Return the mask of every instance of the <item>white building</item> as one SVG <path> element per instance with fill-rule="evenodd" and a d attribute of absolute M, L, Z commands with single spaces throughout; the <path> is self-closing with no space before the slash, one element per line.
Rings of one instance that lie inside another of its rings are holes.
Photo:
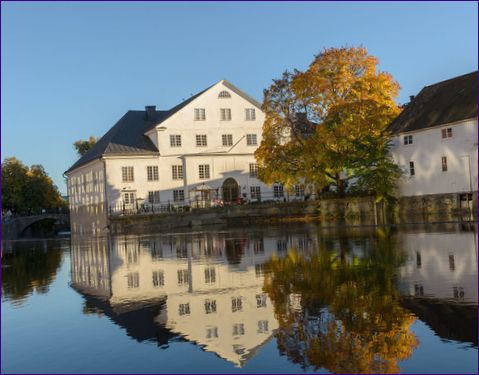
<path fill-rule="evenodd" d="M 477 102 L 477 84 L 478 76 L 477 71 L 424 87 L 416 97 L 411 97 L 411 101 L 389 127 L 393 135 L 393 143 L 392 154 L 396 163 L 403 168 L 405 174 L 399 181 L 398 190 L 399 196 L 414 196 L 438 194 L 453 194 L 465 207 L 472 198 L 473 192 L 477 194 L 478 178 L 477 172 L 478 166 L 477 144 L 478 139 Z"/>
<path fill-rule="evenodd" d="M 81 158 L 66 172 L 71 214 L 95 214 L 95 220 L 88 219 L 81 228 L 81 232 L 96 232 L 106 225 L 106 215 L 140 207 L 158 210 L 173 206 L 216 204 L 236 201 L 239 197 L 250 200 L 282 198 L 284 189 L 280 185 L 269 187 L 257 179 L 257 168 L 254 153 L 261 141 L 264 116 L 259 103 L 227 81 L 223 80 L 167 111 L 157 111 L 154 106 L 147 106 L 144 111 L 128 111 L 95 145 L 88 153 Z"/>

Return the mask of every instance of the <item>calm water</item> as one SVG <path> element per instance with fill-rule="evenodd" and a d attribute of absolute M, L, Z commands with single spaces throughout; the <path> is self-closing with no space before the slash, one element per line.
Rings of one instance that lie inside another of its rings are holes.
<path fill-rule="evenodd" d="M 477 240 L 475 230 L 456 227 L 405 228 L 400 231 L 366 228 L 338 232 L 305 225 L 172 234 L 26 241 L 4 244 L 2 263 L 1 372 L 54 373 L 153 373 L 192 372 L 199 373 L 230 372 L 276 373 L 301 372 L 343 373 L 348 372 L 387 373 L 478 373 L 477 332 Z"/>

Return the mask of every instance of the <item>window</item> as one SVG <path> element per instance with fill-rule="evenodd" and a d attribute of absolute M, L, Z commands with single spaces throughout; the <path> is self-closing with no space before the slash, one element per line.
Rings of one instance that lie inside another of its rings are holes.
<path fill-rule="evenodd" d="M 128 284 L 128 288 L 130 289 L 139 287 L 139 273 L 137 272 L 129 272 L 127 276 Z"/>
<path fill-rule="evenodd" d="M 205 313 L 208 314 L 213 313 L 217 311 L 216 306 L 216 300 L 211 300 L 207 299 L 204 304 L 205 306 Z"/>
<path fill-rule="evenodd" d="M 160 203 L 160 192 L 158 191 L 149 191 L 148 194 L 148 202 L 152 204 L 155 204 Z"/>
<path fill-rule="evenodd" d="M 417 296 L 423 296 L 424 294 L 424 288 L 422 284 L 415 284 L 414 287 L 414 295 Z"/>
<path fill-rule="evenodd" d="M 283 197 L 284 193 L 283 189 L 283 185 L 279 184 L 277 184 L 273 186 L 273 190 L 274 196 L 275 198 L 279 198 Z"/>
<path fill-rule="evenodd" d="M 206 332 L 206 337 L 207 339 L 218 338 L 218 328 L 216 327 L 208 327 Z"/>
<path fill-rule="evenodd" d="M 250 195 L 251 199 L 256 199 L 260 200 L 261 198 L 261 190 L 260 186 L 251 186 L 250 189 Z"/>
<path fill-rule="evenodd" d="M 221 91 L 218 96 L 218 98 L 231 98 L 231 96 L 229 92 L 227 91 Z"/>
<path fill-rule="evenodd" d="M 203 108 L 195 108 L 194 111 L 194 120 L 197 121 L 203 121 L 206 119 L 205 114 L 205 109 Z"/>
<path fill-rule="evenodd" d="M 190 315 L 190 307 L 189 303 L 184 303 L 186 304 L 180 304 L 179 307 L 179 314 L 180 316 L 185 315 Z"/>
<path fill-rule="evenodd" d="M 233 144 L 233 138 L 231 134 L 223 134 L 222 137 L 222 142 L 223 146 L 232 146 Z"/>
<path fill-rule="evenodd" d="M 264 294 L 257 294 L 256 296 L 257 308 L 262 308 L 266 307 L 266 295 Z"/>
<path fill-rule="evenodd" d="M 414 162 L 412 161 L 410 161 L 409 166 L 410 176 L 414 176 L 415 174 L 415 169 Z"/>
<path fill-rule="evenodd" d="M 135 202 L 135 193 L 133 192 L 125 192 L 127 193 L 123 193 L 123 203 L 126 204 L 134 204 Z"/>
<path fill-rule="evenodd" d="M 122 167 L 122 181 L 125 182 L 133 182 L 134 180 L 134 171 L 132 166 L 127 166 L 129 167 Z"/>
<path fill-rule="evenodd" d="M 221 108 L 220 111 L 220 117 L 221 121 L 230 121 L 231 119 L 231 109 L 227 108 Z"/>
<path fill-rule="evenodd" d="M 164 273 L 161 269 L 160 271 L 153 271 L 152 276 L 152 280 L 154 288 L 155 287 L 164 286 Z"/>
<path fill-rule="evenodd" d="M 187 268 L 182 270 L 179 270 L 177 271 L 178 283 L 180 285 L 188 284 L 189 282 L 189 276 Z"/>
<path fill-rule="evenodd" d="M 240 324 L 234 324 L 233 327 L 233 334 L 234 336 L 243 335 L 245 334 L 244 324 L 242 323 L 238 323 Z"/>
<path fill-rule="evenodd" d="M 255 109 L 253 108 L 248 108 L 246 109 L 245 110 L 245 120 L 248 121 L 254 121 L 256 118 L 255 113 Z"/>
<path fill-rule="evenodd" d="M 173 165 L 172 168 L 172 179 L 175 180 L 179 180 L 183 179 L 183 166 L 181 165 Z"/>
<path fill-rule="evenodd" d="M 452 138 L 452 128 L 445 128 L 441 130 L 442 139 L 451 138 Z"/>
<path fill-rule="evenodd" d="M 296 185 L 294 186 L 295 196 L 298 197 L 303 197 L 305 194 L 304 185 Z"/>
<path fill-rule="evenodd" d="M 253 245 L 254 249 L 254 254 L 264 254 L 264 243 L 263 239 L 259 239 L 255 240 Z"/>
<path fill-rule="evenodd" d="M 447 157 L 443 157 L 441 158 L 442 162 L 442 170 L 443 172 L 447 172 L 448 168 L 447 163 Z"/>
<path fill-rule="evenodd" d="M 422 264 L 422 261 L 421 254 L 418 250 L 416 253 L 416 264 L 418 269 L 421 268 Z"/>
<path fill-rule="evenodd" d="M 179 202 L 184 201 L 184 190 L 173 190 L 173 198 L 174 202 Z"/>
<path fill-rule="evenodd" d="M 257 145 L 257 135 L 255 134 L 247 134 L 247 145 Z"/>
<path fill-rule="evenodd" d="M 249 166 L 249 176 L 252 177 L 257 177 L 258 175 L 258 168 L 257 164 L 253 163 L 250 163 Z"/>
<path fill-rule="evenodd" d="M 277 251 L 280 252 L 285 252 L 287 251 L 288 243 L 287 239 L 278 239 L 277 242 Z"/>
<path fill-rule="evenodd" d="M 242 311 L 242 298 L 240 297 L 233 297 L 232 300 L 232 312 Z"/>
<path fill-rule="evenodd" d="M 159 180 L 158 167 L 159 166 L 147 166 L 147 180 L 150 181 L 155 181 Z"/>
<path fill-rule="evenodd" d="M 260 277 L 264 275 L 265 269 L 265 268 L 264 264 L 255 264 L 255 271 L 256 277 Z"/>
<path fill-rule="evenodd" d="M 464 291 L 463 287 L 459 287 L 455 286 L 453 288 L 453 295 L 455 299 L 463 299 L 464 297 Z"/>
<path fill-rule="evenodd" d="M 209 165 L 207 164 L 202 164 L 204 165 L 199 165 L 199 178 L 202 179 L 209 179 L 210 177 L 210 172 Z"/>
<path fill-rule="evenodd" d="M 204 269 L 205 277 L 205 283 L 209 284 L 217 282 L 216 281 L 216 275 L 215 268 L 213 267 L 208 267 Z"/>
<path fill-rule="evenodd" d="M 449 254 L 449 267 L 450 271 L 454 271 L 455 269 L 455 261 L 454 256 L 453 254 Z"/>
<path fill-rule="evenodd" d="M 196 135 L 196 146 L 199 147 L 203 147 L 207 146 L 207 136 L 205 135 Z"/>
<path fill-rule="evenodd" d="M 404 145 L 408 145 L 413 144 L 413 136 L 411 135 L 406 135 L 406 137 L 405 135 L 403 139 L 404 141 Z"/>
<path fill-rule="evenodd" d="M 268 322 L 267 320 L 260 320 L 262 321 L 258 321 L 258 333 L 265 333 L 269 331 Z"/>
<path fill-rule="evenodd" d="M 181 135 L 170 135 L 170 146 L 173 147 L 181 147 Z"/>

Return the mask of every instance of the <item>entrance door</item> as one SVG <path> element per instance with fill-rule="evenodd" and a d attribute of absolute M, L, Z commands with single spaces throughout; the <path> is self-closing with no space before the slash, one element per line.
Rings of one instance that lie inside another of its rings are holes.
<path fill-rule="evenodd" d="M 223 196 L 223 200 L 225 203 L 228 202 L 234 202 L 237 200 L 239 193 L 239 188 L 238 184 L 235 179 L 231 178 L 227 178 L 224 182 L 222 186 Z"/>

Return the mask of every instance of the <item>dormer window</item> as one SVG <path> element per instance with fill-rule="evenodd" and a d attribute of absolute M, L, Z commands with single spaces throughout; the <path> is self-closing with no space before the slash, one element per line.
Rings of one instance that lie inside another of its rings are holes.
<path fill-rule="evenodd" d="M 221 91 L 218 96 L 218 98 L 222 99 L 227 98 L 231 98 L 231 96 L 229 92 L 227 91 Z"/>
<path fill-rule="evenodd" d="M 194 120 L 197 121 L 204 121 L 206 118 L 205 113 L 205 109 L 203 108 L 195 108 L 194 111 Z"/>

